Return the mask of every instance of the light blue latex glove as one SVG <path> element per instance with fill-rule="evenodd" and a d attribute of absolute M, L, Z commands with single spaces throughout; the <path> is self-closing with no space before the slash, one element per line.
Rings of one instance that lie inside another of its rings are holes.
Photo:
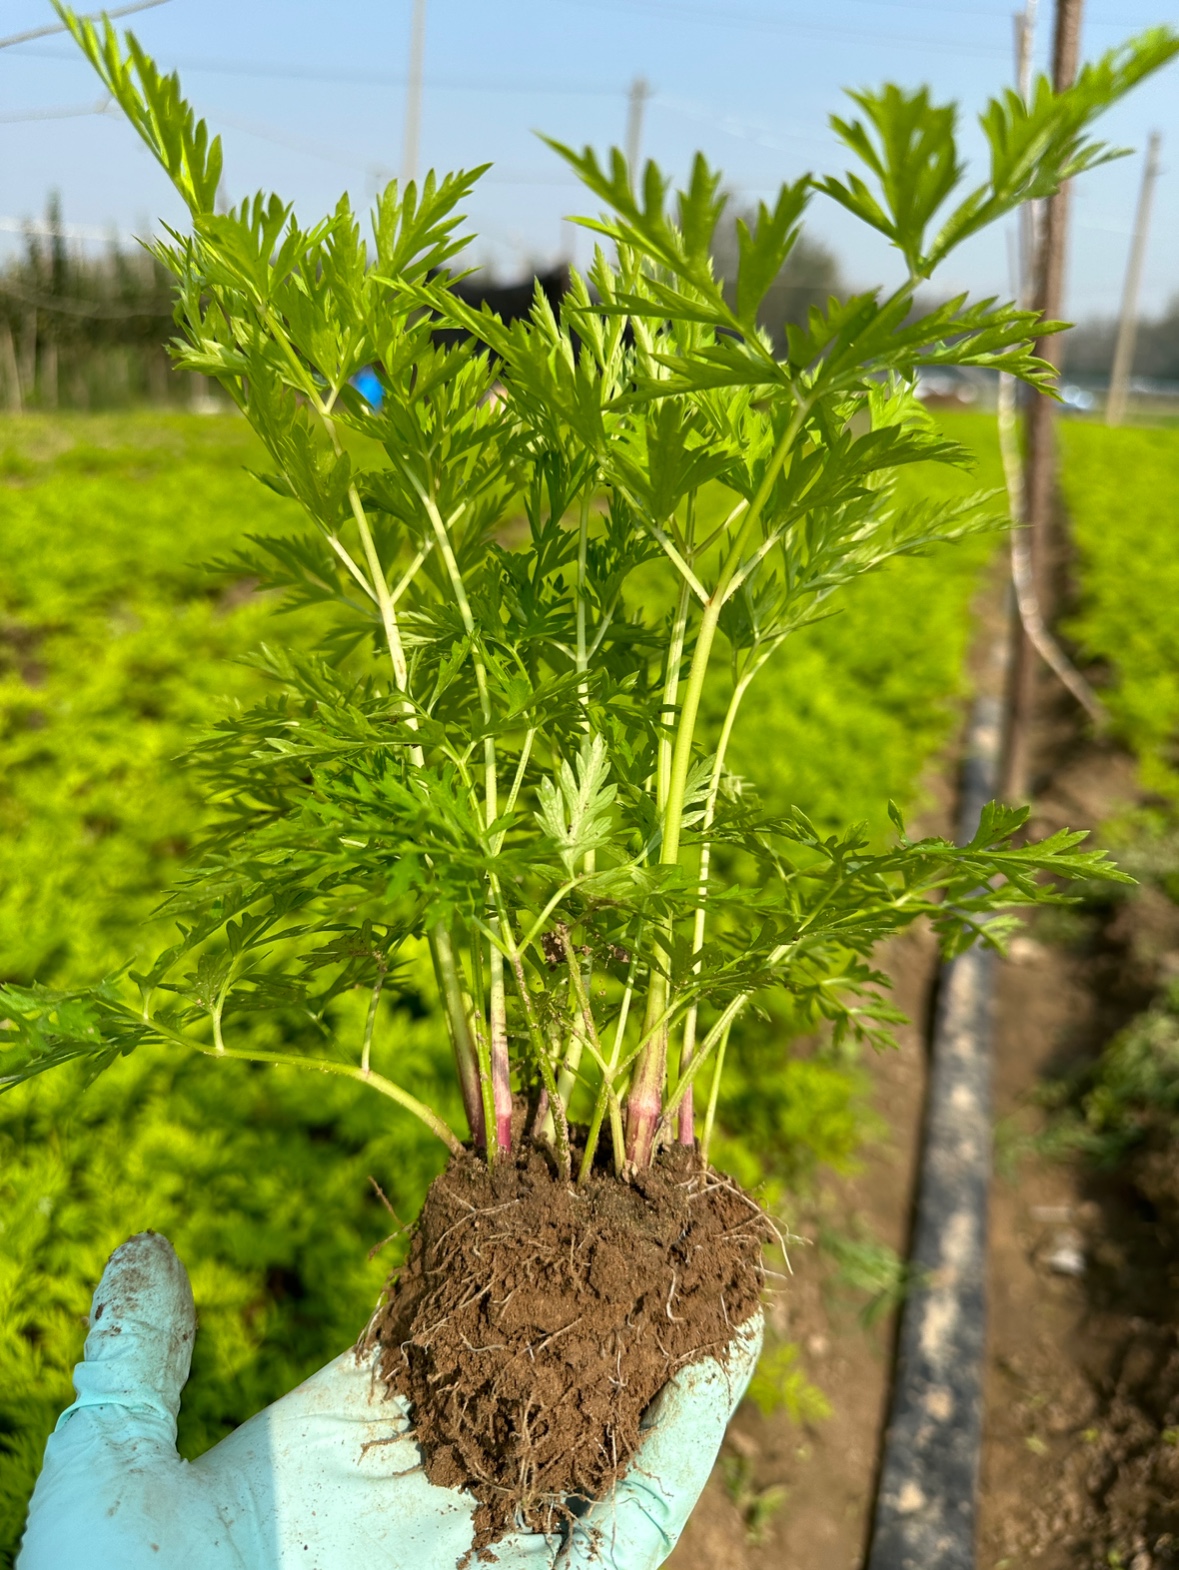
<path fill-rule="evenodd" d="M 402 1398 L 387 1399 L 371 1379 L 371 1363 L 345 1353 L 191 1464 L 176 1455 L 176 1416 L 190 1364 L 196 1317 L 187 1273 L 165 1237 L 145 1232 L 112 1254 L 95 1295 L 84 1357 L 73 1374 L 77 1399 L 56 1424 L 32 1501 L 17 1570 L 364 1570 L 453 1570 L 472 1545 L 474 1500 L 462 1492 L 436 1487 L 427 1481 Z M 757 1362 L 762 1327 L 759 1315 L 739 1331 L 726 1369 L 710 1360 L 685 1370 L 665 1387 L 643 1420 L 647 1433 L 631 1467 L 609 1497 L 594 1504 L 564 1537 L 522 1532 L 493 1545 L 500 1570 L 546 1567 L 574 1570 L 653 1570 L 669 1555 L 708 1476 L 730 1416 Z"/>

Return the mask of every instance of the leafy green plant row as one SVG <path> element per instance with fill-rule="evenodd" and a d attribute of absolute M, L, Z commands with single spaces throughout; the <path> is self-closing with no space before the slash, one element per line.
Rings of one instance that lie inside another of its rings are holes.
<path fill-rule="evenodd" d="M 1109 675 L 1103 693 L 1120 735 L 1138 758 L 1144 788 L 1179 806 L 1179 629 L 1172 611 L 1179 593 L 1179 428 L 1110 428 L 1070 423 L 1061 430 L 1063 489 L 1078 557 L 1079 606 L 1068 627 L 1085 658 L 1105 664 Z"/>
<path fill-rule="evenodd" d="M 1106 842 L 1116 846 L 1119 863 L 1139 880 L 1149 898 L 1179 901 L 1179 641 L 1170 609 L 1179 590 L 1179 427 L 1115 428 L 1070 422 L 1062 430 L 1062 483 L 1076 555 L 1077 605 L 1066 626 L 1084 658 L 1097 665 L 1115 733 L 1136 759 L 1143 799 L 1114 804 L 1113 818 L 1101 827 Z M 1121 1168 L 1137 1184 L 1143 1180 L 1142 1160 L 1171 1148 L 1179 1125 L 1179 996 L 1174 981 L 1162 986 L 1151 1006 L 1119 1031 L 1094 1060 L 1044 1089 L 1043 1100 L 1053 1113 L 1040 1143 L 1048 1153 L 1079 1156 L 1103 1169 Z M 1058 924 L 1063 941 L 1084 939 L 1099 918 L 1092 915 Z M 1140 892 L 1126 891 L 1132 905 Z"/>
<path fill-rule="evenodd" d="M 67 984 L 150 952 L 169 930 L 151 915 L 207 815 L 175 757 L 229 698 L 257 698 L 262 682 L 240 660 L 276 629 L 274 601 L 237 576 L 218 579 L 194 563 L 228 549 L 246 512 L 260 529 L 289 527 L 294 508 L 259 488 L 246 471 L 260 462 L 256 440 L 238 419 L 150 416 L 10 420 L 0 430 L 0 795 L 0 974 L 11 981 L 41 977 Z M 180 1430 L 185 1454 L 197 1453 L 320 1364 L 325 1348 L 347 1345 L 374 1300 L 389 1260 L 366 1255 L 396 1227 L 368 1180 L 371 1173 L 401 1215 L 413 1215 L 438 1164 L 432 1140 L 413 1125 L 397 1128 L 353 1088 L 239 1065 L 211 1081 L 202 1063 L 149 1050 L 84 1091 L 80 1074 L 44 1080 L 0 1099 L 0 1564 L 10 1565 L 47 1432 L 70 1396 L 70 1368 L 80 1354 L 90 1293 L 109 1251 L 132 1232 L 152 1226 L 172 1236 L 193 1272 L 203 1327 Z M 427 994 L 386 1012 L 404 1063 L 453 1116 L 446 1059 Z M 259 1036 L 269 1046 L 298 1038 L 297 1022 Z M 289 635 L 311 636 L 297 616 Z"/>

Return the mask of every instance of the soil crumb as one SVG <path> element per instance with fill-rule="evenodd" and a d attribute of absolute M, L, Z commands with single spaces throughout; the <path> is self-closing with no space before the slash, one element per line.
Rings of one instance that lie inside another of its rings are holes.
<path fill-rule="evenodd" d="M 760 1207 L 728 1179 L 701 1168 L 690 1151 L 676 1149 L 628 1185 L 602 1172 L 579 1188 L 556 1180 L 543 1152 L 528 1148 L 492 1171 L 473 1153 L 455 1159 L 430 1188 L 407 1261 L 390 1281 L 365 1339 L 381 1348 L 379 1368 L 391 1391 L 408 1397 L 431 1482 L 469 1489 L 479 1501 L 474 1549 L 490 1559 L 489 1545 L 518 1525 L 549 1533 L 559 1529 L 573 1503 L 600 1498 L 628 1464 L 639 1443 L 641 1415 L 670 1376 L 704 1356 L 725 1357 L 734 1329 L 756 1311 L 763 1281 L 762 1250 L 770 1231 Z"/>

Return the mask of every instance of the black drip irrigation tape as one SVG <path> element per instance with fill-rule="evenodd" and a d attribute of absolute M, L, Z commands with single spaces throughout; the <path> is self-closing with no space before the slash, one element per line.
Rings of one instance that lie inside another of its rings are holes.
<path fill-rule="evenodd" d="M 902 1313 L 889 1425 L 886 1433 L 867 1570 L 974 1570 L 976 1501 L 981 1443 L 988 1187 L 991 1173 L 990 1082 L 994 953 L 975 947 L 942 967 L 930 1054 L 930 1075 L 910 1263 L 914 1285 Z M 959 840 L 973 838 L 983 806 L 996 794 L 1003 725 L 1002 699 L 981 695 L 975 703 L 969 728 L 959 807 Z"/>

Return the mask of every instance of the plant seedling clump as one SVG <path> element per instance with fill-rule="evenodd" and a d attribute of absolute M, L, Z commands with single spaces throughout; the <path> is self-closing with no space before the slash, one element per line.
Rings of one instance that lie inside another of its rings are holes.
<path fill-rule="evenodd" d="M 1000 945 L 1014 907 L 1060 898 L 1058 879 L 1118 875 L 1072 831 L 1022 844 L 1027 811 L 990 804 L 969 844 L 909 837 L 894 807 L 895 844 L 874 848 L 862 825 L 824 836 L 797 810 L 771 815 L 725 761 L 747 691 L 846 585 L 894 559 L 996 525 L 988 497 L 902 504 L 895 479 L 911 463 L 971 464 L 970 453 L 937 431 L 914 394 L 924 366 L 985 366 L 1045 389 L 1052 374 L 1031 343 L 1054 325 L 1014 306 L 957 297 L 924 309 L 917 292 L 958 244 L 1112 154 L 1087 134 L 1091 119 L 1179 49 L 1175 35 L 1157 30 L 1085 68 L 1074 87 L 994 100 L 981 117 L 990 167 L 968 188 L 951 107 L 894 87 L 854 95 L 855 117 L 833 127 L 863 172 L 790 182 L 738 232 L 734 282 L 719 282 L 711 257 L 724 203 L 720 177 L 701 156 L 677 193 L 661 173 L 552 144 L 602 211 L 584 222 L 603 242 L 556 309 L 539 290 L 530 316 L 509 324 L 460 300 L 449 269 L 466 245 L 459 210 L 481 171 L 383 190 L 366 241 L 346 199 L 309 229 L 274 195 L 217 211 L 222 149 L 140 47 L 65 13 L 77 42 L 184 198 L 192 224 L 152 246 L 177 283 L 177 365 L 219 381 L 270 455 L 262 482 L 301 505 L 307 526 L 285 537 L 244 536 L 233 570 L 322 613 L 322 645 L 261 650 L 273 695 L 227 715 L 189 756 L 212 807 L 212 826 L 169 901 L 179 939 L 148 967 L 78 991 L 9 987 L 0 992 L 0 1084 L 82 1058 L 94 1072 L 143 1043 L 336 1074 L 365 1085 L 433 1130 L 454 1158 L 432 1193 L 407 1265 L 370 1328 L 390 1384 L 409 1395 L 434 1474 L 478 1491 L 485 1544 L 520 1510 L 541 1523 L 564 1495 L 598 1495 L 633 1451 L 641 1411 L 671 1370 L 716 1350 L 756 1305 L 764 1224 L 749 1201 L 709 1171 L 709 1144 L 729 1036 L 761 994 L 784 988 L 800 1021 L 881 1044 L 895 1016 L 871 958 L 878 942 L 924 918 L 951 955 L 976 941 Z M 758 316 L 820 192 L 887 237 L 903 262 L 901 283 L 816 307 L 776 351 Z M 431 969 L 468 1127 L 459 1131 L 401 1080 L 388 999 Z"/>

